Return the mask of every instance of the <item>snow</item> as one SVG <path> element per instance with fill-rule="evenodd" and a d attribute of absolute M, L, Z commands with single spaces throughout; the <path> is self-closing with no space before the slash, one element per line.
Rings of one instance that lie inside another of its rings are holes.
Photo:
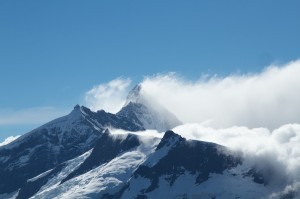
<path fill-rule="evenodd" d="M 7 138 L 2 142 L 0 143 L 0 147 L 8 144 L 12 142 L 21 136 L 19 135 L 15 136 L 11 136 Z"/>
<path fill-rule="evenodd" d="M 138 177 L 138 178 L 131 181 L 130 180 L 130 184 L 128 188 L 124 193 L 121 198 L 127 199 L 128 198 L 136 198 L 136 197 L 141 191 L 142 190 L 150 186 L 151 185 L 151 181 L 148 179 L 140 177 Z"/>
<path fill-rule="evenodd" d="M 27 180 L 27 182 L 32 182 L 37 180 L 45 176 L 50 173 L 53 169 L 51 169 L 47 171 L 43 173 L 42 173 L 35 177 Z"/>
<path fill-rule="evenodd" d="M 60 182 L 65 178 L 73 171 L 78 168 L 91 153 L 92 151 L 92 149 L 78 157 L 75 158 L 66 162 L 67 166 L 59 173 L 53 178 L 51 179 L 43 186 L 41 188 L 35 196 L 31 197 L 32 198 L 44 198 L 50 196 L 52 191 L 58 186 L 59 186 Z M 35 178 L 39 177 L 40 178 L 42 174 L 38 175 L 40 176 L 35 177 Z"/>
<path fill-rule="evenodd" d="M 165 156 L 166 156 L 172 147 L 177 143 L 180 138 L 179 136 L 174 136 L 176 137 L 171 137 L 165 145 L 161 148 L 150 155 L 149 156 L 149 157 L 143 164 L 149 167 L 153 167 L 157 162 Z"/>
<path fill-rule="evenodd" d="M 85 133 L 91 129 L 91 127 L 97 130 L 102 132 L 103 129 L 100 124 L 97 123 L 89 118 L 87 113 L 85 113 L 83 108 L 78 106 L 77 105 L 71 113 L 67 115 L 53 120 L 27 133 L 19 137 L 15 141 L 10 144 L 7 144 L 3 147 L 7 149 L 11 149 L 16 147 L 20 145 L 22 143 L 27 140 L 28 137 L 33 136 L 37 136 L 35 135 L 40 134 L 45 130 L 47 130 L 51 135 L 51 133 L 57 135 L 60 142 L 66 137 L 66 133 L 72 131 L 70 130 L 74 130 L 78 133 Z M 57 133 L 57 132 L 63 132 L 58 134 Z"/>
<path fill-rule="evenodd" d="M 1 163 L 5 163 L 9 160 L 11 156 L 2 156 L 4 157 L 0 157 L 0 161 Z"/>
<path fill-rule="evenodd" d="M 159 179 L 159 187 L 151 192 L 144 194 L 149 198 L 201 198 L 205 199 L 218 198 L 240 198 L 247 199 L 260 198 L 264 198 L 271 194 L 270 190 L 266 187 L 262 185 L 253 182 L 251 178 L 245 178 L 241 176 L 235 176 L 229 173 L 221 174 L 211 174 L 208 180 L 200 184 L 195 184 L 197 175 L 193 175 L 189 173 L 185 172 L 183 175 L 179 176 L 171 187 L 170 184 L 166 179 L 167 176 L 161 176 Z M 135 198 L 139 194 L 141 190 L 144 190 L 148 188 L 150 184 L 149 180 L 139 176 L 137 179 L 133 179 L 130 183 L 130 189 L 127 189 L 122 198 Z"/>
<path fill-rule="evenodd" d="M 144 153 L 137 151 L 132 151 L 125 153 L 120 156 L 115 158 L 106 164 L 104 164 L 86 173 L 75 178 L 71 179 L 60 185 L 56 184 L 50 188 L 47 189 L 35 195 L 32 199 L 43 198 L 88 198 L 93 197 L 101 192 L 107 192 L 115 190 L 117 191 L 119 187 L 118 186 L 124 183 L 130 176 L 136 167 L 142 162 L 143 162 L 146 156 Z"/>
<path fill-rule="evenodd" d="M 30 157 L 32 157 L 32 153 L 33 154 L 38 150 L 39 146 L 38 144 L 37 146 L 35 146 L 29 149 L 26 149 L 26 154 L 20 157 L 15 161 L 11 163 L 6 167 L 11 171 L 17 167 L 21 167 L 27 164 L 29 164 L 30 160 Z"/>
<path fill-rule="evenodd" d="M 5 194 L 0 194 L 0 198 L 3 199 L 16 199 L 19 192 L 19 190 L 16 191 L 11 193 Z"/>
<path fill-rule="evenodd" d="M 141 145 L 132 150 L 123 153 L 108 162 L 97 167 L 81 175 L 71 179 L 61 184 L 58 183 L 71 172 L 75 170 L 74 165 L 77 164 L 77 166 L 83 162 L 83 159 L 79 160 L 73 159 L 63 171 L 41 188 L 41 190 L 34 196 L 30 199 L 49 198 L 97 198 L 106 193 L 112 194 L 120 190 L 120 189 L 130 178 L 135 169 L 147 159 L 148 155 L 154 151 L 160 139 L 146 135 L 144 136 L 137 136 L 141 142 Z M 128 134 L 122 133 L 124 134 L 113 134 L 112 136 L 126 139 Z"/>

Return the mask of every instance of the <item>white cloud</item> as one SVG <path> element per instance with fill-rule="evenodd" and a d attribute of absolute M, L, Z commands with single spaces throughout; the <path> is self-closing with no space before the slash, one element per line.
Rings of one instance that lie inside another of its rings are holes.
<path fill-rule="evenodd" d="M 97 86 L 94 87 L 85 94 L 85 104 L 90 108 L 95 111 L 98 110 L 103 109 L 110 112 L 115 113 L 120 110 L 120 108 L 124 105 L 126 96 L 128 92 L 128 88 L 131 82 L 131 79 L 117 78 L 107 83 L 101 84 Z"/>
<path fill-rule="evenodd" d="M 62 110 L 52 107 L 36 107 L 32 108 L 17 110 L 1 110 L 0 115 L 0 125 L 4 126 L 11 125 L 33 124 L 42 124 L 49 121 L 62 116 L 69 112 L 68 111 Z"/>
<path fill-rule="evenodd" d="M 113 135 L 122 135 L 133 134 L 135 135 L 147 137 L 148 136 L 152 137 L 161 138 L 163 137 L 164 133 L 158 132 L 157 130 L 153 130 L 137 131 L 133 132 L 124 130 L 122 129 L 118 129 L 108 128 L 109 132 Z"/>
<path fill-rule="evenodd" d="M 173 74 L 161 75 L 145 78 L 142 84 L 143 91 L 155 99 L 162 105 L 175 114 L 178 118 L 184 122 L 192 122 L 205 123 L 215 127 L 223 128 L 235 125 L 253 127 L 261 127 L 276 128 L 287 123 L 295 123 L 300 121 L 300 111 L 299 107 L 300 97 L 300 61 L 295 61 L 282 66 L 271 66 L 262 72 L 257 74 L 237 75 L 233 75 L 225 77 L 204 77 L 196 82 L 187 81 Z"/>
<path fill-rule="evenodd" d="M 11 136 L 7 138 L 2 142 L 0 142 L 0 147 L 8 144 L 12 142 L 21 136 L 19 135 L 15 136 Z"/>

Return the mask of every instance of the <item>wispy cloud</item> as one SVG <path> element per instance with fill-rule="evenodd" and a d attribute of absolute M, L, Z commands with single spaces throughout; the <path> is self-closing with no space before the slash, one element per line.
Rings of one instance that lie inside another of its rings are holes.
<path fill-rule="evenodd" d="M 142 83 L 142 87 L 143 91 L 158 101 L 162 105 L 175 114 L 178 118 L 184 122 L 192 122 L 205 123 L 214 127 L 229 127 L 235 125 L 244 125 L 250 127 L 261 127 L 276 128 L 287 123 L 299 122 L 300 118 L 300 111 L 299 107 L 300 97 L 300 61 L 296 61 L 280 66 L 272 65 L 262 72 L 255 74 L 248 74 L 232 75 L 225 77 L 206 77 L 194 82 L 188 81 L 173 74 L 161 75 L 146 78 Z"/>
<path fill-rule="evenodd" d="M 18 110 L 1 110 L 0 113 L 0 125 L 4 126 L 7 125 L 14 125 L 33 124 L 42 124 L 61 116 L 62 116 L 68 113 L 68 111 L 59 109 L 52 107 L 35 107 L 33 108 L 24 109 Z"/>
<path fill-rule="evenodd" d="M 102 109 L 114 113 L 120 110 L 120 108 L 124 105 L 126 96 L 127 96 L 129 85 L 130 87 L 131 81 L 131 80 L 127 78 L 118 78 L 106 83 L 105 83 L 98 85 L 94 87 L 85 94 L 85 104 L 94 111 Z"/>

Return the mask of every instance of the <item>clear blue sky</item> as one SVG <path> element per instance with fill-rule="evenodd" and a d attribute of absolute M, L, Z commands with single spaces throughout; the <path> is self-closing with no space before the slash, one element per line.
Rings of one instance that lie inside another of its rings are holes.
<path fill-rule="evenodd" d="M 18 117 L 19 112 L 33 111 L 37 107 L 53 107 L 58 110 L 70 110 L 74 104 L 81 102 L 83 94 L 93 86 L 121 76 L 130 78 L 135 82 L 141 81 L 144 76 L 173 71 L 189 79 L 196 79 L 204 73 L 224 75 L 239 72 L 254 72 L 261 71 L 265 66 L 274 62 L 279 63 L 298 59 L 300 51 L 300 11 L 300 1 L 277 1 L 271 0 L 237 1 L 217 1 L 213 0 L 201 1 L 196 0 L 190 1 L 175 0 L 169 1 L 143 1 L 139 0 L 109 1 L 80 1 L 76 0 L 26 1 L 18 1 L 0 0 L 0 9 L 0 141 L 9 135 L 13 135 L 23 133 L 39 125 L 14 122 L 1 122 L 7 113 Z"/>

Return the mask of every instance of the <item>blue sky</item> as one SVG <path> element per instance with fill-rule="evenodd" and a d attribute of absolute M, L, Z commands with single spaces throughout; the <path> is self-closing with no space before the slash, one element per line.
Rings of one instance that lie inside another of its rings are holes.
<path fill-rule="evenodd" d="M 175 72 L 188 79 L 195 80 L 203 74 L 217 74 L 223 76 L 234 73 L 256 73 L 272 63 L 283 63 L 298 59 L 300 51 L 299 39 L 300 31 L 300 22 L 299 1 L 167 1 L 60 1 L 56 0 L 48 1 L 14 1 L 2 0 L 0 4 L 0 115 L 0 141 L 10 135 L 22 134 L 41 124 L 24 120 L 8 121 L 7 114 L 12 119 L 35 113 L 42 118 L 46 108 L 50 116 L 62 115 L 70 110 L 76 103 L 82 103 L 84 94 L 94 86 L 109 81 L 118 77 L 130 77 L 134 83 L 138 83 L 146 76 L 160 73 Z"/>

